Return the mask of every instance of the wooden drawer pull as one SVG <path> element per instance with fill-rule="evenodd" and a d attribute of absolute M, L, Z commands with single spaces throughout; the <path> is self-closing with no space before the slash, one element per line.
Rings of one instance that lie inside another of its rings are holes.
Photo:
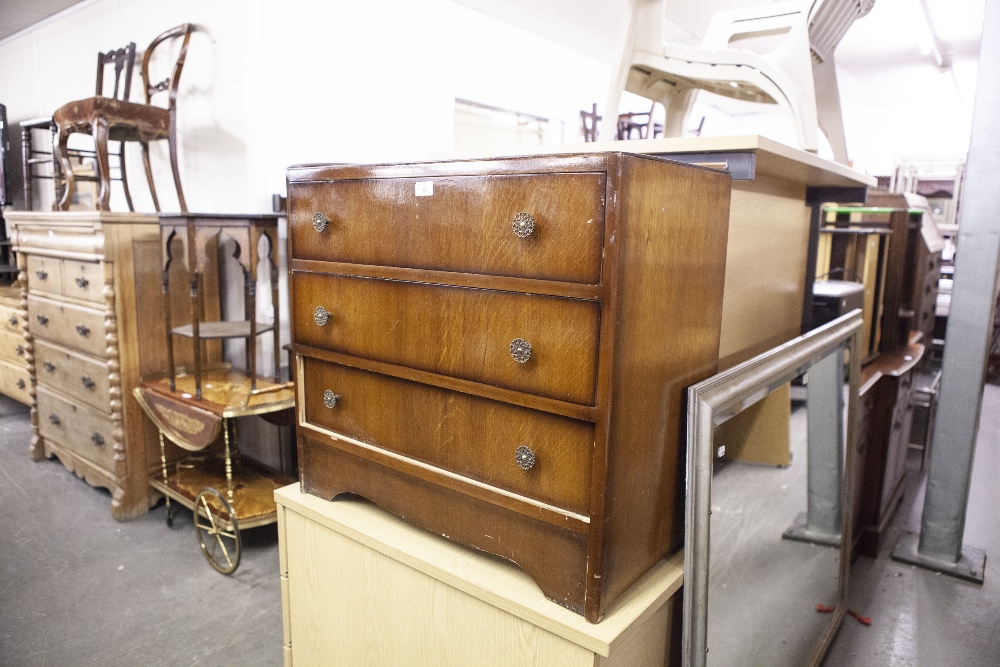
<path fill-rule="evenodd" d="M 316 212 L 313 216 L 312 223 L 314 228 L 317 232 L 322 233 L 326 229 L 329 224 L 330 220 L 324 215 L 320 212 Z"/>
<path fill-rule="evenodd" d="M 334 408 L 341 397 L 330 390 L 325 390 L 323 396 L 323 401 L 325 406 L 330 409 Z"/>
<path fill-rule="evenodd" d="M 9 323 L 12 326 L 16 326 L 18 323 L 18 319 L 16 315 L 12 315 L 10 318 Z"/>
<path fill-rule="evenodd" d="M 56 368 L 54 364 L 48 361 L 46 361 L 43 365 L 45 370 L 50 373 L 54 372 Z"/>
<path fill-rule="evenodd" d="M 525 212 L 519 212 L 514 215 L 512 223 L 513 233 L 520 238 L 526 238 L 534 232 L 535 228 L 535 220 L 532 214 Z"/>
<path fill-rule="evenodd" d="M 89 284 L 89 280 L 83 277 L 76 277 L 75 281 L 78 287 L 82 289 L 86 288 Z"/>
<path fill-rule="evenodd" d="M 509 348 L 511 356 L 517 363 L 522 364 L 528 362 L 531 357 L 532 352 L 532 348 L 529 342 L 521 338 L 515 338 L 510 344 Z"/>
<path fill-rule="evenodd" d="M 100 433 L 96 432 L 91 436 L 91 440 L 94 445 L 99 447 L 105 445 L 105 439 Z"/>
<path fill-rule="evenodd" d="M 54 414 L 50 414 L 49 416 L 49 420 L 51 424 L 56 425 L 60 425 L 61 421 L 58 415 Z"/>
<path fill-rule="evenodd" d="M 47 272 L 43 270 L 39 270 L 35 272 L 38 279 L 41 280 L 46 280 L 48 276 Z"/>
<path fill-rule="evenodd" d="M 81 377 L 81 381 L 84 387 L 92 392 L 95 388 L 97 384 L 90 378 L 86 376 Z"/>
<path fill-rule="evenodd" d="M 321 327 L 326 325 L 329 320 L 331 313 L 321 306 L 315 308 L 313 316 L 316 323 Z"/>
<path fill-rule="evenodd" d="M 83 325 L 78 325 L 75 327 L 78 334 L 82 337 L 88 337 L 91 331 L 89 328 Z"/>
<path fill-rule="evenodd" d="M 24 345 L 17 345 L 16 348 L 16 352 L 17 356 L 24 356 L 25 350 L 23 346 Z"/>
<path fill-rule="evenodd" d="M 17 387 L 22 390 L 26 389 L 26 384 L 23 378 L 19 378 L 17 382 Z"/>
<path fill-rule="evenodd" d="M 515 462 L 521 469 L 526 471 L 531 469 L 535 464 L 536 460 L 536 456 L 532 449 L 524 445 L 521 445 L 515 449 Z"/>
<path fill-rule="evenodd" d="M 49 320 L 48 316 L 42 315 L 38 315 L 37 314 L 36 319 L 40 325 L 46 326 L 48 324 Z"/>

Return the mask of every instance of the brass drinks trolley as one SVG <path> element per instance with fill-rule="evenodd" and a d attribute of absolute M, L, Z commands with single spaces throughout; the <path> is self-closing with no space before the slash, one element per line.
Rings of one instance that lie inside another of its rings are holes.
<path fill-rule="evenodd" d="M 275 523 L 278 515 L 272 492 L 295 479 L 238 457 L 237 419 L 257 415 L 275 424 L 291 424 L 294 405 L 293 382 L 280 382 L 280 351 L 278 336 L 278 287 L 276 262 L 277 216 L 267 215 L 182 214 L 161 215 L 160 224 L 163 271 L 163 309 L 167 335 L 168 375 L 142 382 L 133 394 L 159 432 L 160 469 L 149 475 L 149 485 L 166 498 L 168 527 L 173 522 L 172 500 L 192 511 L 198 542 L 205 557 L 218 572 L 231 575 L 239 565 L 242 548 L 240 530 Z M 220 241 L 224 234 L 236 243 L 235 257 L 243 270 L 245 321 L 207 321 L 204 291 L 206 268 L 212 269 L 210 241 Z M 260 244 L 265 237 L 271 269 L 272 322 L 257 322 L 256 287 Z M 169 275 L 175 259 L 184 261 L 190 284 L 190 318 L 188 323 L 172 327 L 172 311 L 177 311 L 177 295 L 171 296 Z M 227 364 L 206 362 L 205 343 L 237 338 L 246 340 L 246 371 L 234 371 Z M 266 379 L 258 375 L 256 345 L 258 334 L 273 334 L 275 377 Z M 177 369 L 173 341 L 178 337 L 192 340 L 191 369 Z M 192 455 L 168 464 L 166 440 Z M 171 248 L 179 243 L 184 250 L 175 258 Z"/>

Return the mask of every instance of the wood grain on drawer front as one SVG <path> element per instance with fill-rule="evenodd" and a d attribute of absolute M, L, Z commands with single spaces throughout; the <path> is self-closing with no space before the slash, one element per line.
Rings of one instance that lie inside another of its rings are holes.
<path fill-rule="evenodd" d="M 38 255 L 27 255 L 26 264 L 29 290 L 33 292 L 43 292 L 58 295 L 62 294 L 62 260 Z"/>
<path fill-rule="evenodd" d="M 21 319 L 21 315 L 19 307 L 9 306 L 4 304 L 0 304 L 0 330 L 4 330 L 23 335 L 23 331 Z"/>
<path fill-rule="evenodd" d="M 593 424 L 426 385 L 304 357 L 305 421 L 340 434 L 503 489 L 585 515 L 590 512 L 591 464 L 594 442 Z M 523 445 L 535 452 L 535 465 L 528 470 L 520 469 L 515 460 L 515 449 Z M 329 390 L 338 397 L 331 408 L 324 403 L 324 393 Z"/>
<path fill-rule="evenodd" d="M 23 332 L 16 332 L 4 329 L 0 329 L 0 360 L 4 360 L 16 364 L 24 364 L 25 348 L 26 343 Z"/>
<path fill-rule="evenodd" d="M 104 304 L 103 285 L 104 278 L 101 264 L 97 262 L 76 261 L 67 259 L 63 261 L 62 272 L 63 287 L 62 292 L 65 296 Z"/>
<path fill-rule="evenodd" d="M 290 241 L 292 258 L 544 279 L 594 284 L 600 283 L 604 224 L 605 176 L 599 173 L 463 176 L 429 178 L 373 179 L 290 184 Z M 534 216 L 534 233 L 519 239 L 512 227 L 514 215 L 524 212 Z M 313 217 L 318 212 L 330 221 L 322 232 L 313 227 Z M 419 183 L 430 183 L 433 195 L 416 196 Z"/>
<path fill-rule="evenodd" d="M 485 290 L 301 272 L 293 272 L 294 301 L 293 316 L 297 343 L 581 404 L 592 405 L 595 399 L 600 313 L 598 302 Z M 525 364 L 515 361 L 510 351 L 511 341 L 520 338 L 531 344 L 531 356 Z M 323 326 L 314 319 L 315 308 L 322 306 L 331 315 Z"/>
<path fill-rule="evenodd" d="M 67 394 L 94 408 L 110 414 L 110 401 L 108 371 L 106 362 L 73 352 L 36 338 L 35 349 L 36 376 L 39 383 Z"/>
<path fill-rule="evenodd" d="M 85 406 L 74 404 L 43 387 L 37 387 L 37 398 L 39 428 L 40 434 L 47 439 L 51 439 L 84 458 L 109 471 L 114 471 L 112 428 L 111 418 Z"/>
<path fill-rule="evenodd" d="M 30 377 L 26 367 L 21 364 L 0 360 L 0 393 L 10 396 L 23 403 L 30 404 L 30 396 L 29 392 L 30 382 Z"/>
<path fill-rule="evenodd" d="M 103 311 L 29 295 L 28 302 L 28 309 L 30 320 L 30 329 L 35 338 L 44 338 L 93 355 L 104 356 L 107 345 L 105 338 L 105 320 Z"/>

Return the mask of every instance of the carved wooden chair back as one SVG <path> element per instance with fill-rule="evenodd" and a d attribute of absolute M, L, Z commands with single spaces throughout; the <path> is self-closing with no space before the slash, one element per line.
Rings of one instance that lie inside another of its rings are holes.
<path fill-rule="evenodd" d="M 131 82 L 136 50 L 136 44 L 132 41 L 127 46 L 105 52 L 98 53 L 97 60 L 96 95 L 122 100 L 128 100 L 131 88 Z M 104 77 L 108 66 L 113 66 L 114 78 L 114 84 L 110 95 L 105 95 Z"/>
<path fill-rule="evenodd" d="M 156 37 L 150 44 L 143 55 L 141 70 L 146 104 L 151 104 L 153 97 L 161 92 L 168 92 L 167 108 L 175 110 L 180 77 L 185 61 L 191 34 L 194 30 L 194 25 L 186 23 L 169 30 Z M 164 79 L 157 82 L 151 82 L 150 65 L 153 54 L 161 45 L 169 44 L 178 37 L 182 39 L 180 48 L 169 75 Z"/>

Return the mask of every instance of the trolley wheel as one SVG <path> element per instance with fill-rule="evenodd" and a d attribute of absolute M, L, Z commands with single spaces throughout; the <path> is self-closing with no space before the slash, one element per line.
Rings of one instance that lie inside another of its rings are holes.
<path fill-rule="evenodd" d="M 234 573 L 240 563 L 241 549 L 241 539 L 237 523 L 238 519 L 232 507 L 218 490 L 206 486 L 198 495 L 195 502 L 194 521 L 198 541 L 204 556 L 212 567 L 221 573 L 228 575 Z"/>
<path fill-rule="evenodd" d="M 166 513 L 166 524 L 168 528 L 172 527 L 174 516 L 173 506 L 168 506 Z"/>

